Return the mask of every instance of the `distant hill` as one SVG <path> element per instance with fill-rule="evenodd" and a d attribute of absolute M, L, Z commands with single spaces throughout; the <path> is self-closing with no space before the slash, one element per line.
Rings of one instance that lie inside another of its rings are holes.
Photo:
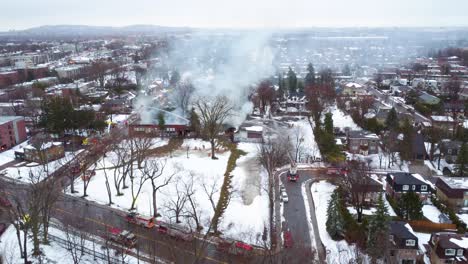
<path fill-rule="evenodd" d="M 46 26 L 41 26 L 23 30 L 19 30 L 4 32 L 0 32 L 0 36 L 14 36 L 18 37 L 33 36 L 39 37 L 52 36 L 101 36 L 112 35 L 145 34 L 177 33 L 186 32 L 190 32 L 192 29 L 185 27 L 166 27 L 154 25 L 132 25 L 120 27 L 100 26 L 72 25 L 44 25 Z"/>

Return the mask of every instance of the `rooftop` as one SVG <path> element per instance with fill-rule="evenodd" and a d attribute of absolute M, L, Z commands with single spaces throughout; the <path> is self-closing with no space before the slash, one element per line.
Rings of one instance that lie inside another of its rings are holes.
<path fill-rule="evenodd" d="M 0 116 L 0 124 L 4 124 L 8 122 L 10 122 L 18 119 L 22 119 L 25 117 L 19 116 Z"/>

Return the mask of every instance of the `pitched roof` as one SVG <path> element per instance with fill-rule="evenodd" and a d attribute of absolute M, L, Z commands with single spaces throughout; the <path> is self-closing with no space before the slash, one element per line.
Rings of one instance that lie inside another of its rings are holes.
<path fill-rule="evenodd" d="M 390 224 L 390 234 L 391 234 L 397 237 L 405 239 L 412 239 L 417 240 L 417 238 L 410 229 L 408 229 L 407 225 L 406 227 L 407 223 L 400 221 L 391 221 Z"/>

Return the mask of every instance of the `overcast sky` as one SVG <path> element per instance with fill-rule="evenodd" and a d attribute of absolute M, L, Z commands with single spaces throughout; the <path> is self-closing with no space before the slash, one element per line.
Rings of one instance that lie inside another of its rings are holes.
<path fill-rule="evenodd" d="M 0 30 L 21 29 L 44 25 L 70 24 L 116 26 L 139 24 L 149 24 L 169 26 L 212 27 L 281 27 L 285 28 L 294 27 L 306 27 L 323 26 L 327 27 L 378 26 L 468 26 L 468 0 L 462 0 L 227 0 L 70 0 L 2 0 L 0 6 L 2 10 L 0 18 Z"/>

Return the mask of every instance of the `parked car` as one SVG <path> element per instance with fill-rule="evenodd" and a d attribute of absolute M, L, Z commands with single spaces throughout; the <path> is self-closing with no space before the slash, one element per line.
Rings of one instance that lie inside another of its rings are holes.
<path fill-rule="evenodd" d="M 283 201 L 285 203 L 289 202 L 288 201 L 288 196 L 286 192 L 281 192 L 281 196 L 280 197 L 281 201 Z"/>
<path fill-rule="evenodd" d="M 284 247 L 287 248 L 291 248 L 293 245 L 293 241 L 292 236 L 290 231 L 286 231 L 283 233 L 284 243 Z"/>

